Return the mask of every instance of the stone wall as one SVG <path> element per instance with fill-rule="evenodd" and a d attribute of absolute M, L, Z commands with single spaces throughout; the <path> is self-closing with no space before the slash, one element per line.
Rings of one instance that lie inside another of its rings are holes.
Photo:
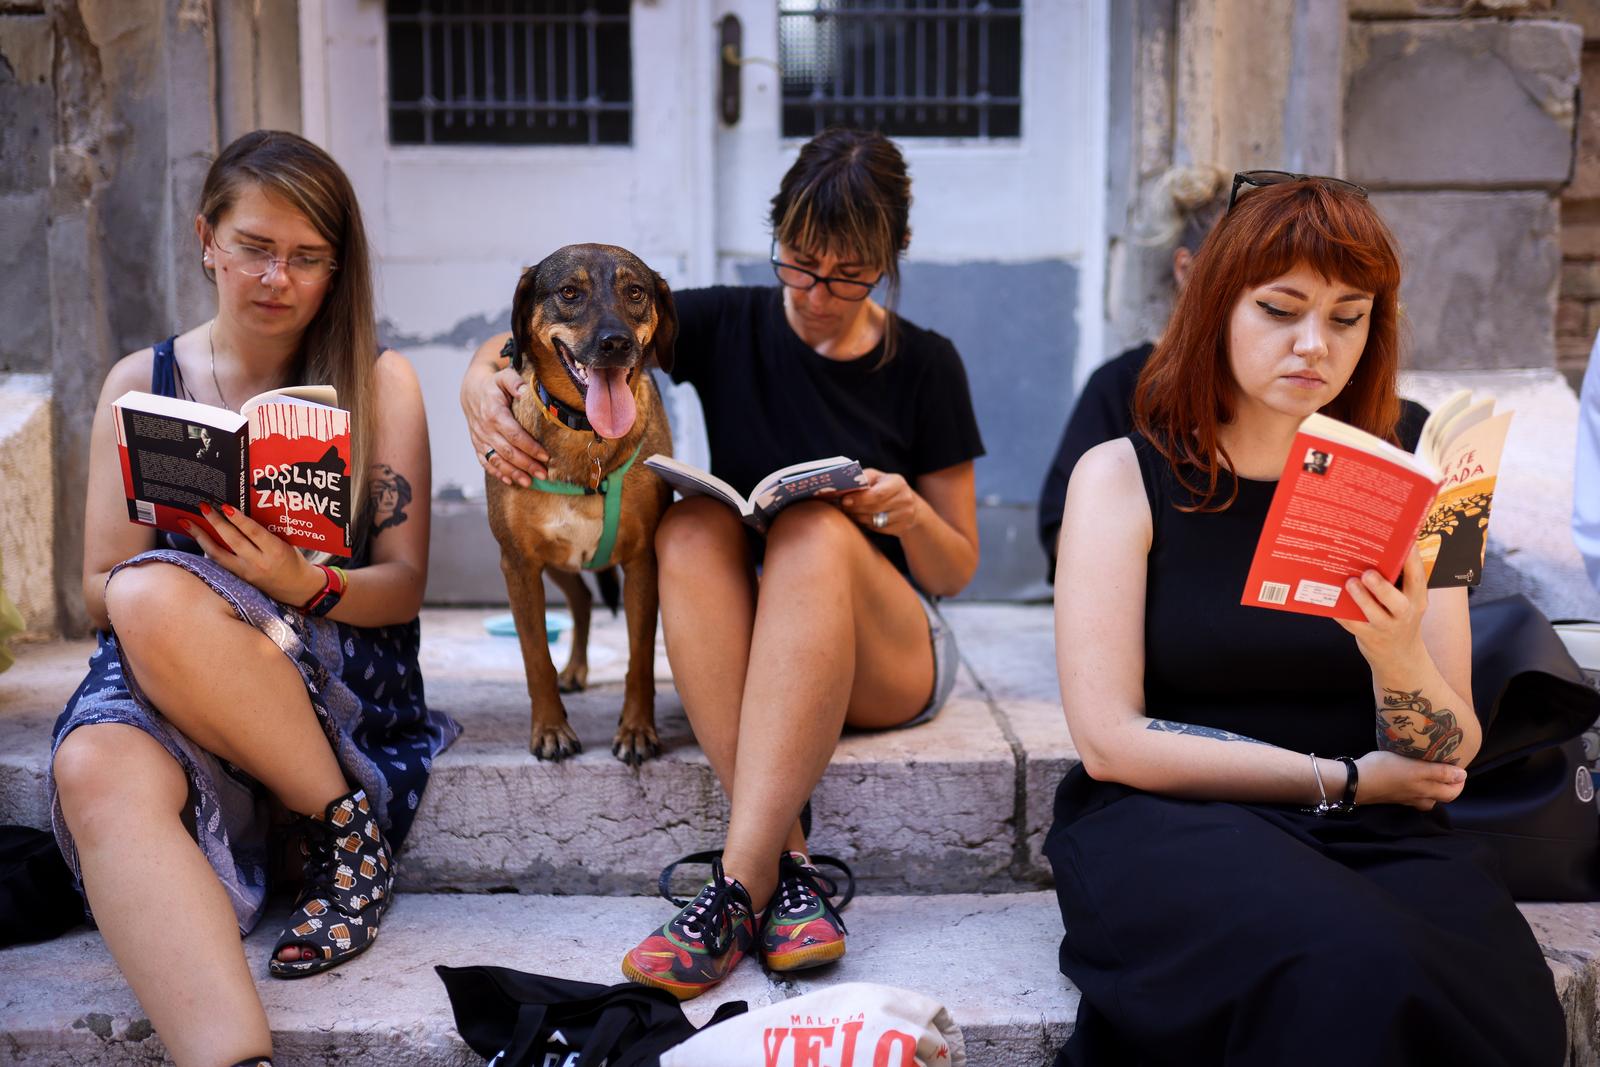
<path fill-rule="evenodd" d="M 221 140 L 259 125 L 299 128 L 297 4 L 283 0 L 48 0 L 29 4 L 0 0 L 0 270 L 8 280 L 0 290 L 0 372 L 41 372 L 49 375 L 54 466 L 34 469 L 30 476 L 52 478 L 53 530 L 55 617 L 66 632 L 80 632 L 88 623 L 81 604 L 82 508 L 90 428 L 102 378 L 114 360 L 212 315 L 213 289 L 200 271 L 192 224 L 200 185 Z"/>
<path fill-rule="evenodd" d="M 1353 4 L 1347 42 L 1345 105 L 1346 176 L 1368 187 L 1399 239 L 1406 272 L 1402 295 L 1410 326 L 1410 365 L 1422 370 L 1554 367 L 1556 291 L 1562 272 L 1558 196 L 1571 174 L 1582 30 L 1568 22 L 1548 17 L 1550 3 L 1433 3 L 1360 0 Z"/>
<path fill-rule="evenodd" d="M 1576 157 L 1571 182 L 1562 195 L 1560 206 L 1562 269 L 1556 319 L 1557 366 L 1576 387 L 1584 372 L 1595 337 L 1600 331 L 1600 0 L 1565 0 L 1557 5 L 1560 14 L 1580 26 L 1585 36 L 1581 63 L 1581 112 L 1578 119 Z"/>

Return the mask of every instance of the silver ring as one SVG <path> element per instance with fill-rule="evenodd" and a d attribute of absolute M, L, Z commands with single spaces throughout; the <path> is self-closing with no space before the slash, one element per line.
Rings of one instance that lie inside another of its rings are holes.
<path fill-rule="evenodd" d="M 889 520 L 889 513 L 886 511 L 879 511 L 872 516 L 871 523 L 874 529 L 881 529 L 885 528 Z"/>
<path fill-rule="evenodd" d="M 484 454 L 484 459 L 486 463 L 494 458 L 496 454 L 496 449 L 491 447 Z"/>

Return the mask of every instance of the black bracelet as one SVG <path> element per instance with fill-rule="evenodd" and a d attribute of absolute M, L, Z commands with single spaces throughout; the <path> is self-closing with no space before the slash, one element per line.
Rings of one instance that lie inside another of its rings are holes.
<path fill-rule="evenodd" d="M 1344 793 L 1341 799 L 1335 806 L 1335 810 L 1342 814 L 1353 814 L 1356 807 L 1356 798 L 1359 781 L 1359 773 L 1355 760 L 1347 756 L 1341 756 L 1336 759 L 1345 766 L 1347 771 L 1347 779 Z"/>

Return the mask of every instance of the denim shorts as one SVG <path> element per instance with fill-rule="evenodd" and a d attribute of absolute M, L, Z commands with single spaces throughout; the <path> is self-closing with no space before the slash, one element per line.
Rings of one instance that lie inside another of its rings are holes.
<path fill-rule="evenodd" d="M 931 697 L 927 704 L 915 717 L 892 729 L 903 729 L 923 724 L 933 719 L 946 703 L 954 686 L 960 660 L 954 631 L 943 618 L 934 599 L 918 589 L 917 593 L 927 619 L 934 663 L 934 683 Z"/>

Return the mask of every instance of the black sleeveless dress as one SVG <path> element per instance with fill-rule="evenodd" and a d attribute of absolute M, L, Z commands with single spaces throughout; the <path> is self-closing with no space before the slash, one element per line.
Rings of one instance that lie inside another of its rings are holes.
<path fill-rule="evenodd" d="M 1362 805 L 1352 818 L 1318 818 L 1295 807 L 1182 800 L 1094 780 L 1079 766 L 1065 776 L 1055 796 L 1055 821 L 1046 842 L 1066 932 L 1060 951 L 1061 970 L 1083 992 L 1076 1029 L 1057 1064 L 1082 1065 L 1325 1064 L 1343 1067 L 1420 1064 L 1555 1066 L 1564 1060 L 1565 1025 L 1549 968 L 1485 851 L 1451 833 L 1443 817 L 1396 805 Z M 1133 440 L 1152 514 L 1145 624 L 1145 688 L 1148 716 L 1233 731 L 1298 752 L 1358 756 L 1376 748 L 1370 670 L 1350 636 L 1332 620 L 1245 607 L 1238 602 L 1276 483 L 1240 479 L 1238 499 L 1223 513 L 1181 513 L 1175 505 L 1188 499 L 1160 455 L 1135 433 Z"/>

